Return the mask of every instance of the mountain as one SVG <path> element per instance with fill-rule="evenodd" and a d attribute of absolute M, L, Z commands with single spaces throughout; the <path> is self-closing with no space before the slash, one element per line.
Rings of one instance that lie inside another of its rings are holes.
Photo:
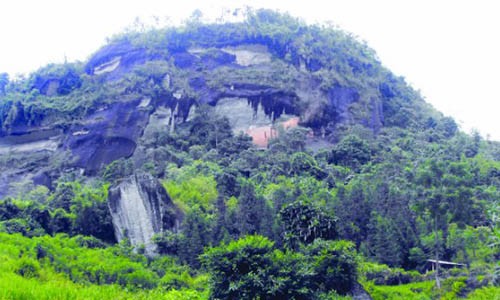
<path fill-rule="evenodd" d="M 393 127 L 411 128 L 417 130 L 432 126 L 449 127 L 453 135 L 456 125 L 435 111 L 400 78 L 395 77 L 378 62 L 373 51 L 342 32 L 316 26 L 309 27 L 289 17 L 282 18 L 263 14 L 248 19 L 246 23 L 205 25 L 193 23 L 188 28 L 159 30 L 145 33 L 124 35 L 116 38 L 97 52 L 84 64 L 50 65 L 30 75 L 28 79 L 12 85 L 12 90 L 2 97 L 1 130 L 3 153 L 26 154 L 28 167 L 22 167 L 4 176 L 2 192 L 6 193 L 10 182 L 29 177 L 42 184 L 57 179 L 58 173 L 51 173 L 54 163 L 41 158 L 41 152 L 52 152 L 51 156 L 65 162 L 63 168 L 80 168 L 87 175 L 94 175 L 106 165 L 119 158 L 128 158 L 142 148 L 140 139 L 167 127 L 169 132 L 175 132 L 176 127 L 193 117 L 196 109 L 205 105 L 211 106 L 216 114 L 227 117 L 235 135 L 240 131 L 251 134 L 255 143 L 264 148 L 275 133 L 271 126 L 299 124 L 311 130 L 311 134 L 319 141 L 336 142 L 346 127 L 358 124 L 377 135 L 382 128 Z M 32 159 L 38 155 L 38 162 Z"/>
<path fill-rule="evenodd" d="M 0 229 L 8 234 L 0 238 L 3 244 L 12 244 L 11 234 L 20 233 L 44 249 L 25 255 L 34 269 L 54 268 L 75 283 L 114 284 L 136 288 L 176 290 L 189 289 L 203 297 L 221 298 L 317 299 L 338 293 L 367 298 L 366 290 L 375 298 L 395 297 L 385 285 L 426 282 L 428 288 L 434 278 L 411 270 L 425 271 L 430 259 L 462 263 L 467 269 L 432 273 L 439 288 L 443 276 L 443 288 L 426 294 L 464 297 L 487 284 L 497 282 L 499 249 L 487 245 L 498 236 L 498 222 L 493 212 L 498 210 L 500 179 L 500 144 L 462 133 L 453 119 L 435 110 L 401 78 L 386 70 L 372 49 L 345 32 L 322 25 L 308 25 L 293 17 L 266 10 L 248 11 L 242 22 L 206 24 L 193 17 L 184 26 L 118 34 L 83 63 L 50 64 L 24 78 L 9 82 L 8 76 L 0 76 Z M 60 239 L 63 232 L 71 247 L 103 248 L 101 255 L 113 250 L 125 259 L 123 266 L 139 261 L 136 275 L 122 279 L 125 268 L 99 275 L 86 266 L 60 261 L 47 261 L 42 258 L 60 252 L 51 246 L 50 235 Z M 210 283 L 195 283 L 198 277 L 211 276 Z M 41 284 L 34 279 L 17 272 L 31 284 Z M 237 269 L 221 264 L 229 259 Z M 482 288 L 485 293 L 495 292 L 494 288 Z M 168 276 L 158 268 L 169 268 Z"/>

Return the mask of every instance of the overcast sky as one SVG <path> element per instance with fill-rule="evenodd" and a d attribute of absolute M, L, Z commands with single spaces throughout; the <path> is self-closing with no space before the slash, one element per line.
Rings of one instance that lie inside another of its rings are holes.
<path fill-rule="evenodd" d="M 474 127 L 491 139 L 500 140 L 500 86 L 498 73 L 500 69 L 500 21 L 498 5 L 495 0 L 462 1 L 458 0 L 415 0 L 411 1 L 401 0 L 312 0 L 292 1 L 265 0 L 245 1 L 237 0 L 203 1 L 181 0 L 140 0 L 136 1 L 122 0 L 77 0 L 5 0 L 0 3 L 0 72 L 7 72 L 12 75 L 30 72 L 50 62 L 84 60 L 105 43 L 106 39 L 133 23 L 136 16 L 146 21 L 155 15 L 162 20 L 168 16 L 174 24 L 188 17 L 195 8 L 201 9 L 205 16 L 218 17 L 224 8 L 241 7 L 247 5 L 257 8 L 264 7 L 286 11 L 311 23 L 329 21 L 365 40 L 377 53 L 382 63 L 398 75 L 404 76 L 410 84 L 440 111 L 455 118 L 467 133 Z"/>

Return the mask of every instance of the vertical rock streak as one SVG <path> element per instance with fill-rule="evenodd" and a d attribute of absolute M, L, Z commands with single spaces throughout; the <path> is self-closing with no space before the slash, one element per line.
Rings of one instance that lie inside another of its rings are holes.
<path fill-rule="evenodd" d="M 118 241 L 128 238 L 133 246 L 137 246 L 144 245 L 146 254 L 152 255 L 156 252 L 156 247 L 152 241 L 152 237 L 163 230 L 173 228 L 163 228 L 165 219 L 178 216 L 167 194 L 159 182 L 150 175 L 145 174 L 140 176 L 136 174 L 123 181 L 117 186 L 110 188 L 109 199 L 109 206 L 115 231 L 115 235 Z M 176 224 L 179 222 L 166 222 Z"/>

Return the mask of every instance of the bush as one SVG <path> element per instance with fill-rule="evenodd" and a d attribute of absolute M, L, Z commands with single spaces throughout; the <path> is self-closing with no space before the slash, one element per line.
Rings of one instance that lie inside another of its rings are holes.
<path fill-rule="evenodd" d="M 351 290 L 357 278 L 357 259 L 353 243 L 345 241 L 325 241 L 318 239 L 303 249 L 303 253 L 290 251 L 284 253 L 279 250 L 273 250 L 274 244 L 265 237 L 254 235 L 215 248 L 211 248 L 202 255 L 202 262 L 212 275 L 212 297 L 223 299 L 308 299 L 317 297 L 322 294 L 334 291 L 340 294 L 345 294 Z"/>
<path fill-rule="evenodd" d="M 75 240 L 80 247 L 91 248 L 89 249 L 101 248 L 105 248 L 106 246 L 107 245 L 100 240 L 94 237 L 90 236 L 86 236 L 78 235 L 79 236 L 75 236 Z"/>
<path fill-rule="evenodd" d="M 26 278 L 38 278 L 40 275 L 40 267 L 39 263 L 35 260 L 30 258 L 23 257 L 18 261 L 18 265 L 16 269 L 16 273 Z"/>
<path fill-rule="evenodd" d="M 11 198 L 8 198 L 0 202 L 0 221 L 7 220 L 14 218 L 16 218 L 20 212 L 20 210 L 16 204 L 14 204 Z"/>
<path fill-rule="evenodd" d="M 183 241 L 183 235 L 175 233 L 171 231 L 165 231 L 154 236 L 152 240 L 157 245 L 159 254 L 174 255 L 178 255 L 179 249 Z"/>
<path fill-rule="evenodd" d="M 173 289 L 179 289 L 188 288 L 192 279 L 188 272 L 187 271 L 185 272 L 180 274 L 176 273 L 168 273 L 163 276 L 160 282 L 161 286 L 168 290 Z"/>
<path fill-rule="evenodd" d="M 130 176 L 133 172 L 134 168 L 131 160 L 123 158 L 116 160 L 111 163 L 105 167 L 104 171 L 102 176 L 105 181 L 109 182 L 113 182 L 120 179 Z"/>
<path fill-rule="evenodd" d="M 212 275 L 212 297 L 218 299 L 248 299 L 252 297 L 259 298 L 264 298 L 270 291 L 272 268 L 271 252 L 273 247 L 273 243 L 264 237 L 256 235 L 252 235 L 230 243 L 229 244 L 210 249 L 202 255 L 202 262 Z"/>
<path fill-rule="evenodd" d="M 395 300 L 404 299 L 420 299 L 424 300 L 431 299 L 437 299 L 440 297 L 432 297 L 435 284 L 435 282 L 431 281 L 424 281 L 426 282 L 411 283 L 411 284 L 392 286 L 377 286 L 370 283 L 364 284 L 364 288 L 368 291 L 371 297 L 375 300 L 382 300 L 391 299 Z"/>
<path fill-rule="evenodd" d="M 159 279 L 154 273 L 147 271 L 139 269 L 140 270 L 133 270 L 132 272 L 118 275 L 118 283 L 123 286 L 133 288 L 151 289 L 157 286 Z"/>
<path fill-rule="evenodd" d="M 487 300 L 494 299 L 498 299 L 498 295 L 500 295 L 500 287 L 485 287 L 476 290 L 469 294 L 468 297 L 470 299 Z"/>
<path fill-rule="evenodd" d="M 313 277 L 313 282 L 317 289 L 325 292 L 333 290 L 341 294 L 346 294 L 352 289 L 357 277 L 357 260 L 354 243 L 346 241 L 325 241 L 317 238 L 311 245 L 306 247 L 305 252 L 306 256 L 310 257 L 312 266 L 315 273 Z"/>
<path fill-rule="evenodd" d="M 6 221 L 4 221 L 3 224 L 4 231 L 11 234 L 16 233 L 20 233 L 24 235 L 25 235 L 30 231 L 29 226 L 26 220 L 22 219 L 19 219 L 15 218 L 17 219 L 13 219 Z"/>
<path fill-rule="evenodd" d="M 339 165 L 346 166 L 353 169 L 357 169 L 358 168 L 369 161 L 371 157 L 371 151 L 369 146 L 367 142 L 354 135 L 349 135 L 344 138 L 336 145 L 332 151 L 332 159 L 334 163 Z"/>
<path fill-rule="evenodd" d="M 363 272 L 365 276 L 367 281 L 373 281 L 377 285 L 396 285 L 407 284 L 411 282 L 420 281 L 422 276 L 417 272 L 408 272 L 402 269 L 398 268 L 391 268 L 386 265 L 382 265 L 369 263 L 365 263 L 363 266 Z"/>

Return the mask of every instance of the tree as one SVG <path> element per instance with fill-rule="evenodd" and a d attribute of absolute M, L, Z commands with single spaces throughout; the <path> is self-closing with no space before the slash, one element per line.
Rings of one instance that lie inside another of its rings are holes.
<path fill-rule="evenodd" d="M 2 221 L 12 219 L 17 217 L 21 212 L 21 211 L 15 203 L 13 203 L 12 198 L 6 198 L 5 200 L 1 201 L 0 202 L 0 221 Z"/>
<path fill-rule="evenodd" d="M 439 270 L 440 250 L 442 247 L 442 236 L 440 236 L 440 228 L 441 223 L 445 222 L 446 210 L 447 212 L 446 204 L 444 201 L 442 191 L 435 188 L 432 193 L 427 198 L 428 211 L 433 229 L 434 243 L 433 250 L 434 254 L 434 258 L 436 261 L 436 265 L 435 276 L 436 286 L 440 289 L 441 287 L 439 275 Z"/>
<path fill-rule="evenodd" d="M 153 242 L 157 245 L 158 253 L 165 255 L 174 255 L 178 256 L 180 251 L 181 243 L 183 242 L 184 238 L 182 234 L 176 233 L 168 230 L 158 234 L 153 237 Z"/>
<path fill-rule="evenodd" d="M 237 155 L 243 151 L 248 149 L 252 147 L 252 139 L 248 134 L 239 133 L 241 134 L 222 140 L 218 145 L 218 151 L 221 158 L 226 158 L 230 159 Z"/>
<path fill-rule="evenodd" d="M 454 120 L 450 117 L 443 117 L 439 122 L 437 125 L 438 130 L 442 131 L 444 136 L 447 138 L 449 138 L 455 135 L 458 130 L 458 126 Z"/>
<path fill-rule="evenodd" d="M 51 231 L 53 234 L 62 232 L 67 233 L 72 233 L 73 229 L 73 224 L 74 216 L 68 213 L 64 210 L 61 208 L 57 208 L 51 215 L 51 221 L 50 225 Z"/>
<path fill-rule="evenodd" d="M 284 240 L 290 249 L 298 249 L 300 243 L 309 244 L 318 238 L 327 239 L 333 239 L 337 237 L 336 226 L 336 219 L 323 212 L 309 203 L 302 201 L 298 201 L 287 205 L 282 208 L 279 213 L 280 219 L 284 227 Z"/>
<path fill-rule="evenodd" d="M 291 174 L 295 175 L 310 174 L 314 176 L 317 175 L 321 176 L 323 172 L 319 167 L 315 159 L 310 155 L 304 152 L 296 152 L 291 155 L 290 160 Z"/>
<path fill-rule="evenodd" d="M 241 182 L 241 188 L 240 195 L 238 199 L 238 215 L 240 224 L 239 229 L 241 235 L 250 234 L 263 233 L 265 229 L 263 225 L 269 220 L 265 220 L 269 217 L 269 210 L 263 198 L 255 194 L 255 187 L 251 181 L 242 179 Z"/>
<path fill-rule="evenodd" d="M 211 111 L 209 107 L 205 106 L 202 106 L 197 109 L 195 117 L 189 122 L 189 134 L 187 137 L 192 145 L 205 145 L 209 149 L 215 148 L 218 149 L 220 143 L 224 140 L 232 137 L 233 135 L 229 120 L 225 117 L 221 117 Z M 226 150 L 227 145 L 224 145 Z"/>
<path fill-rule="evenodd" d="M 274 244 L 265 237 L 253 235 L 207 250 L 201 257 L 202 262 L 212 276 L 211 298 L 218 299 L 321 299 L 330 292 L 334 291 L 341 294 L 351 291 L 357 277 L 357 258 L 353 243 L 345 241 L 327 241 L 318 239 L 298 252 L 288 250 L 284 252 L 274 249 Z"/>
<path fill-rule="evenodd" d="M 105 167 L 104 171 L 102 176 L 105 181 L 111 182 L 128 177 L 133 173 L 134 167 L 132 161 L 128 159 L 121 158 L 114 161 Z"/>
<path fill-rule="evenodd" d="M 187 26 L 200 26 L 202 23 L 203 14 L 201 10 L 199 9 L 195 9 L 191 14 L 189 18 L 188 19 L 184 21 Z"/>
<path fill-rule="evenodd" d="M 368 143 L 357 136 L 353 135 L 349 135 L 344 138 L 336 145 L 332 151 L 332 157 L 333 163 L 345 166 L 355 170 L 361 166 L 369 161 L 371 156 L 371 152 Z"/>
<path fill-rule="evenodd" d="M 273 139 L 269 142 L 269 149 L 273 152 L 288 152 L 286 153 L 300 152 L 305 150 L 307 134 L 309 133 L 309 129 L 302 127 L 295 127 L 288 130 L 280 129 L 279 133 L 277 138 Z"/>
<path fill-rule="evenodd" d="M 74 210 L 76 211 L 76 217 L 74 221 L 74 227 L 75 233 L 86 235 L 90 235 L 102 240 L 103 241 L 112 243 L 116 242 L 111 215 L 106 201 L 93 201 L 89 203 L 78 203 Z"/>
<path fill-rule="evenodd" d="M 422 241 L 435 260 L 439 260 L 444 254 L 449 257 L 455 251 L 463 251 L 465 240 L 456 239 L 454 236 L 457 229 L 463 230 L 468 225 L 483 225 L 485 217 L 481 202 L 476 199 L 476 192 L 472 187 L 476 178 L 471 171 L 471 166 L 463 161 L 454 162 L 447 160 L 441 160 L 433 158 L 426 161 L 418 167 L 416 174 L 418 200 L 415 207 L 422 220 L 429 225 L 422 232 Z M 453 249 L 446 249 L 446 238 L 450 233 L 449 222 L 456 223 L 457 228 L 451 227 L 451 236 L 448 245 Z M 436 284 L 440 288 L 439 265 L 438 263 L 435 274 Z"/>
<path fill-rule="evenodd" d="M 212 276 L 211 299 L 272 299 L 269 294 L 270 286 L 274 282 L 270 279 L 273 273 L 273 266 L 272 255 L 273 243 L 264 237 L 256 235 L 251 235 L 231 243 L 210 249 L 201 256 L 201 260 Z"/>
<path fill-rule="evenodd" d="M 341 294 L 345 294 L 352 290 L 354 284 L 357 278 L 357 258 L 354 243 L 346 241 L 326 241 L 321 239 L 317 239 L 310 245 L 306 247 L 305 251 L 306 257 L 311 257 L 314 274 L 311 281 L 314 285 L 314 290 L 326 292 L 333 290 Z"/>
<path fill-rule="evenodd" d="M 74 185 L 71 183 L 61 183 L 57 185 L 55 193 L 49 198 L 49 206 L 54 209 L 61 208 L 68 212 L 69 212 L 73 201 L 75 197 Z"/>
<path fill-rule="evenodd" d="M 376 213 L 372 213 L 372 217 L 368 229 L 367 243 L 369 252 L 376 260 L 378 262 L 392 266 L 401 266 L 403 260 L 402 255 L 404 253 L 401 248 L 400 242 L 401 242 L 393 223 L 388 219 L 383 217 Z"/>
<path fill-rule="evenodd" d="M 183 235 L 181 236 L 180 247 L 180 258 L 194 268 L 200 268 L 200 263 L 198 256 L 203 253 L 203 249 L 210 242 L 209 237 L 209 230 L 210 226 L 203 213 L 199 207 L 194 207 L 186 216 L 182 228 Z"/>
<path fill-rule="evenodd" d="M 361 242 L 366 240 L 370 215 L 372 208 L 368 202 L 363 182 L 359 180 L 354 180 L 347 187 L 341 186 L 338 188 L 336 204 L 334 208 L 337 216 L 339 220 L 338 224 L 339 234 L 341 238 L 353 241 L 359 246 Z"/>

